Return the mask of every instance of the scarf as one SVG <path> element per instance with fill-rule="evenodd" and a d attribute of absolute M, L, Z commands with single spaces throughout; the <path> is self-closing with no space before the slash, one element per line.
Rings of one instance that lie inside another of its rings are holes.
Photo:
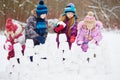
<path fill-rule="evenodd" d="M 37 18 L 36 29 L 44 28 L 48 28 L 47 27 L 45 19 Z"/>
<path fill-rule="evenodd" d="M 39 35 L 46 32 L 47 24 L 45 20 L 46 19 L 37 18 L 36 29 L 36 31 Z"/>

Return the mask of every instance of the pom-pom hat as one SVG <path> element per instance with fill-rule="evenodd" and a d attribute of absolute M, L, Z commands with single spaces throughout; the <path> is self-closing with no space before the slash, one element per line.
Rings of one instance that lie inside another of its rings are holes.
<path fill-rule="evenodd" d="M 48 9 L 46 5 L 45 5 L 43 0 L 40 0 L 40 1 L 36 9 L 37 16 L 40 16 L 42 14 L 47 14 L 48 13 Z"/>
<path fill-rule="evenodd" d="M 72 3 L 71 3 L 67 4 L 67 5 L 64 9 L 64 13 L 71 12 L 76 13 L 76 9 L 74 4 Z"/>
<path fill-rule="evenodd" d="M 96 20 L 94 16 L 94 13 L 91 11 L 89 11 L 87 15 L 84 19 L 85 22 L 95 22 Z"/>

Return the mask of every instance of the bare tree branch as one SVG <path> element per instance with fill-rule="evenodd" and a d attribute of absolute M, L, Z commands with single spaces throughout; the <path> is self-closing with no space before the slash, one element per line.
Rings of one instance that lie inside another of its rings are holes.
<path fill-rule="evenodd" d="M 4 15 L 6 14 L 4 12 L 0 10 L 0 12 L 3 16 Z"/>
<path fill-rule="evenodd" d="M 87 6 L 90 8 L 95 9 L 99 9 L 99 7 L 95 6 Z"/>
<path fill-rule="evenodd" d="M 120 8 L 120 6 L 113 6 L 111 10 L 112 11 L 115 9 Z"/>
<path fill-rule="evenodd" d="M 115 16 L 115 18 L 119 19 L 119 17 L 111 10 L 104 8 L 106 10 L 111 14 L 114 16 Z"/>
<path fill-rule="evenodd" d="M 19 3 L 19 1 L 17 0 L 11 0 L 15 3 Z"/>
<path fill-rule="evenodd" d="M 97 13 L 94 9 L 94 14 L 97 20 L 99 20 L 98 15 L 97 17 Z"/>

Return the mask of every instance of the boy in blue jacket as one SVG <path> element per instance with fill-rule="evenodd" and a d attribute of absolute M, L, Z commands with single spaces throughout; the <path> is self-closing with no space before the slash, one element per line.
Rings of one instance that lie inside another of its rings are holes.
<path fill-rule="evenodd" d="M 26 39 L 33 39 L 34 43 L 34 45 L 44 44 L 45 43 L 48 31 L 47 30 L 47 23 L 46 18 L 48 11 L 48 9 L 46 5 L 45 5 L 43 0 L 40 0 L 39 4 L 38 4 L 37 8 L 31 11 L 32 13 L 32 14 L 27 20 L 27 24 L 25 29 L 26 35 Z"/>

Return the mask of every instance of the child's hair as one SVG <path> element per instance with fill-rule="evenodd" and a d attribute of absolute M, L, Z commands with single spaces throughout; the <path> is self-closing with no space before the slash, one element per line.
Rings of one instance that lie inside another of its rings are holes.
<path fill-rule="evenodd" d="M 68 25 L 68 27 L 71 27 L 75 22 L 75 18 L 73 17 L 69 20 Z M 65 14 L 63 17 L 62 15 L 59 19 L 59 20 L 64 22 L 65 21 L 67 20 L 67 16 Z"/>
<path fill-rule="evenodd" d="M 31 9 L 31 14 L 35 16 L 36 17 L 37 17 L 36 10 L 37 9 L 33 9 L 32 11 Z"/>
<path fill-rule="evenodd" d="M 71 27 L 73 27 L 73 25 L 74 25 L 76 20 L 75 17 L 72 17 L 68 22 L 68 26 L 67 24 L 68 29 L 68 33 L 70 36 L 71 31 Z M 65 15 L 63 16 L 62 16 L 58 19 L 61 21 L 65 22 L 67 20 L 67 16 Z"/>

